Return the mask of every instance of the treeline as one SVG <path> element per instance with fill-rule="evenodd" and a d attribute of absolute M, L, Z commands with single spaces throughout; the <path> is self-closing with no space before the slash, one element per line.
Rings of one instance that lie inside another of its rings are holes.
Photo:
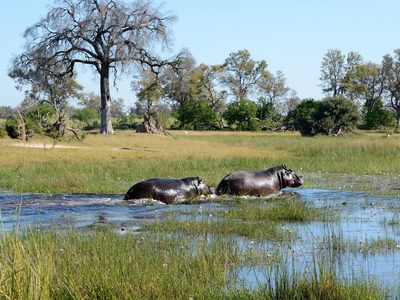
<path fill-rule="evenodd" d="M 384 55 L 381 64 L 364 62 L 360 54 L 353 52 L 344 55 L 339 49 L 327 50 L 322 60 L 321 67 L 321 89 L 328 96 L 323 99 L 301 99 L 296 96 L 296 92 L 287 86 L 284 74 L 280 71 L 273 74 L 268 70 L 266 60 L 254 61 L 247 49 L 234 52 L 220 65 L 197 64 L 188 50 L 174 68 L 165 68 L 163 72 L 139 71 L 132 82 L 132 89 L 138 99 L 130 109 L 126 111 L 122 98 L 112 101 L 111 111 L 114 128 L 125 129 L 135 129 L 142 121 L 145 113 L 155 116 L 166 129 L 205 130 L 299 130 L 303 135 L 332 134 L 357 127 L 367 129 L 398 127 L 400 116 L 400 50 L 394 51 L 394 55 Z M 27 134 L 31 135 L 35 133 L 59 136 L 64 134 L 66 128 L 85 130 L 100 128 L 100 95 L 82 93 L 82 88 L 73 77 L 67 82 L 63 82 L 52 94 L 52 101 L 42 96 L 41 86 L 33 86 L 23 102 L 17 108 L 23 116 Z M 1 134 L 18 137 L 18 128 L 21 122 L 16 110 L 10 107 L 0 107 Z M 79 104 L 74 107 L 68 104 L 72 98 Z"/>

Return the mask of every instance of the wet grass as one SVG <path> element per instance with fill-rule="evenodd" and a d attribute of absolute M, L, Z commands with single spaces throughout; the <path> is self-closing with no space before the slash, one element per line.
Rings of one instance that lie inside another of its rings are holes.
<path fill-rule="evenodd" d="M 310 221 L 321 220 L 327 215 L 320 209 L 315 209 L 308 206 L 302 201 L 294 197 L 281 197 L 279 198 L 271 199 L 265 203 L 261 201 L 253 201 L 249 204 L 243 203 L 235 209 L 232 209 L 223 214 L 225 218 L 242 220 L 246 222 L 253 221 L 280 222 L 305 222 Z"/>
<path fill-rule="evenodd" d="M 0 298 L 9 299 L 240 299 L 383 299 L 386 293 L 376 283 L 358 278 L 348 280 L 338 277 L 328 268 L 318 268 L 306 274 L 292 269 L 282 260 L 268 260 L 259 253 L 246 249 L 240 249 L 233 239 L 217 238 L 207 238 L 193 239 L 181 234 L 169 236 L 156 233 L 149 235 L 129 235 L 121 236 L 107 230 L 99 231 L 83 234 L 74 230 L 62 233 L 48 232 L 38 232 L 33 230 L 22 233 L 9 233 L 1 235 L 0 244 Z M 269 281 L 253 289 L 241 286 L 233 276 L 240 266 L 253 260 L 259 263 L 263 261 Z"/>
<path fill-rule="evenodd" d="M 244 200 L 239 198 L 227 200 L 218 200 L 222 203 L 226 203 L 226 208 L 216 210 L 206 209 L 200 213 L 197 211 L 187 212 L 184 220 L 181 219 L 182 213 L 172 213 L 166 218 L 153 223 L 145 227 L 144 230 L 154 231 L 177 232 L 194 235 L 206 235 L 211 234 L 235 236 L 250 239 L 265 240 L 277 242 L 287 242 L 296 238 L 297 234 L 281 224 L 292 222 L 306 222 L 318 220 L 324 220 L 326 215 L 324 210 L 311 208 L 295 197 L 279 197 L 265 200 L 261 199 Z"/>
<path fill-rule="evenodd" d="M 230 220 L 214 220 L 204 218 L 199 221 L 181 221 L 174 219 L 168 219 L 159 221 L 145 227 L 144 230 L 153 232 L 155 231 L 172 232 L 176 232 L 194 235 L 220 235 L 238 237 L 250 239 L 257 239 L 268 240 L 276 242 L 287 242 L 293 239 L 296 234 L 291 231 L 280 227 L 274 223 L 267 223 L 258 221 L 252 222 L 241 222 Z"/>

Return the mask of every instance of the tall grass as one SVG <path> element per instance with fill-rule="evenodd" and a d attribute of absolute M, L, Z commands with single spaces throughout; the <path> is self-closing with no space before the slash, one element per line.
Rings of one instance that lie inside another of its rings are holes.
<path fill-rule="evenodd" d="M 90 135 L 82 142 L 71 141 L 57 143 L 55 147 L 66 146 L 74 148 L 46 148 L 42 145 L 51 145 L 52 141 L 33 140 L 29 143 L 39 143 L 40 148 L 16 147 L 14 141 L 7 139 L 0 139 L 0 188 L 20 192 L 68 193 L 73 192 L 112 193 L 124 193 L 134 182 L 151 177 L 172 177 L 201 176 L 211 185 L 215 185 L 229 172 L 240 169 L 262 169 L 285 163 L 299 173 L 339 173 L 370 174 L 395 176 L 400 173 L 400 137 L 383 138 L 381 134 L 369 135 L 357 135 L 342 137 L 323 137 L 305 138 L 295 134 L 244 133 L 240 132 L 231 133 L 217 132 L 208 133 L 200 132 L 173 132 L 173 136 L 158 136 L 132 133 L 125 131 L 112 136 Z M 318 180 L 308 180 L 305 185 L 318 185 Z"/>
<path fill-rule="evenodd" d="M 0 240 L 0 298 L 6 299 L 198 299 L 381 299 L 385 295 L 383 289 L 373 282 L 359 278 L 347 279 L 337 277 L 331 269 L 318 265 L 312 272 L 305 274 L 291 267 L 283 260 L 267 267 L 267 281 L 251 290 L 241 285 L 236 285 L 232 275 L 243 264 L 243 257 L 248 256 L 247 250 L 240 250 L 232 239 L 189 239 L 184 235 L 167 236 L 158 234 L 150 235 L 130 235 L 120 236 L 108 230 L 83 234 L 74 230 L 64 233 L 31 231 L 21 234 L 11 233 L 3 234 Z"/>

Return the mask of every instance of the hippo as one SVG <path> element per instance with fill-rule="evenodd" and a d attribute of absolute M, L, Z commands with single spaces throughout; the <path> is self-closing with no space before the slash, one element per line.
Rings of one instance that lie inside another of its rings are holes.
<path fill-rule="evenodd" d="M 219 195 L 225 194 L 232 195 L 255 196 L 266 196 L 280 193 L 282 188 L 289 187 L 300 187 L 303 183 L 303 179 L 297 175 L 290 169 L 283 165 L 264 170 L 259 170 L 253 171 L 245 170 L 233 172 L 224 177 L 216 188 L 216 194 Z"/>
<path fill-rule="evenodd" d="M 125 195 L 124 200 L 139 199 L 152 199 L 160 201 L 166 204 L 179 203 L 202 195 L 206 196 L 210 193 L 210 189 L 206 183 L 199 177 L 188 177 L 179 179 L 153 178 L 139 182 L 132 186 Z"/>

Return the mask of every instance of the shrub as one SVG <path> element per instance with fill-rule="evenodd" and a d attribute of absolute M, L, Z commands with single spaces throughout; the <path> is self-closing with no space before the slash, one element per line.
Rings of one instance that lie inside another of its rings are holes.
<path fill-rule="evenodd" d="M 312 99 L 305 99 L 293 110 L 288 113 L 287 120 L 288 125 L 293 127 L 300 131 L 301 135 L 315 135 L 316 133 L 314 124 L 315 124 L 314 116 L 319 104 L 320 103 Z"/>
<path fill-rule="evenodd" d="M 330 134 L 338 131 L 339 129 L 348 130 L 355 127 L 359 119 L 359 114 L 356 105 L 349 100 L 343 97 L 331 97 L 323 99 L 322 101 L 317 101 L 310 99 L 303 100 L 296 108 L 288 114 L 288 123 L 290 123 L 304 135 L 308 135 L 312 136 L 320 133 L 325 134 Z"/>
<path fill-rule="evenodd" d="M 177 112 L 177 119 L 179 123 L 179 128 L 182 129 L 207 130 L 213 129 L 217 126 L 218 120 L 218 116 L 209 105 L 206 101 L 202 100 L 188 100 L 183 103 L 179 108 Z"/>
<path fill-rule="evenodd" d="M 365 129 L 378 129 L 382 127 L 392 127 L 396 126 L 396 116 L 395 112 L 389 110 L 385 108 L 384 109 L 383 103 L 380 99 L 371 110 L 371 111 L 365 113 L 364 117 L 365 125 Z"/>
<path fill-rule="evenodd" d="M 233 126 L 240 130 L 250 130 L 254 131 L 259 129 L 259 122 L 257 118 L 256 119 L 257 113 L 257 105 L 252 101 L 245 99 L 241 99 L 233 102 L 228 105 L 227 109 L 223 115 L 224 119 L 229 123 L 227 124 Z"/>
<path fill-rule="evenodd" d="M 9 137 L 10 137 L 15 139 L 19 137 L 19 128 L 18 130 L 19 123 L 17 119 L 13 118 L 8 118 L 5 123 L 5 129 Z"/>
<path fill-rule="evenodd" d="M 99 114 L 95 109 L 91 108 L 83 108 L 81 109 L 77 109 L 74 114 L 73 113 L 72 119 L 80 121 L 84 123 L 84 129 L 90 129 L 99 128 L 100 121 L 100 117 Z"/>

